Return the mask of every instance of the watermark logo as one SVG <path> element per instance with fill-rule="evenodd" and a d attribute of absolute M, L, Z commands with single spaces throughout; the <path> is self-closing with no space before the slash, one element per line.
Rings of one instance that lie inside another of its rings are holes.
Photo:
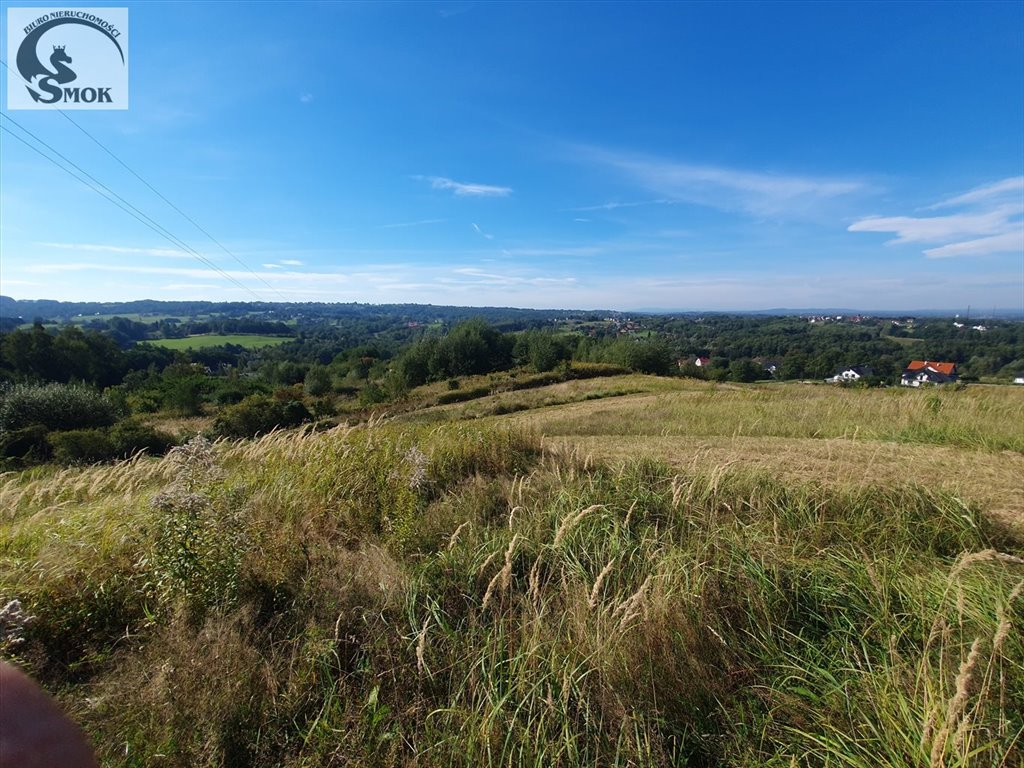
<path fill-rule="evenodd" d="M 128 8 L 72 8 L 68 9 L 8 8 L 7 21 L 8 88 L 7 109 L 128 109 Z"/>

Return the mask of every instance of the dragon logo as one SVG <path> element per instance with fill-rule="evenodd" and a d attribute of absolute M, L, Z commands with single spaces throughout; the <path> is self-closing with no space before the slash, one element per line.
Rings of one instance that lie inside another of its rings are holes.
<path fill-rule="evenodd" d="M 114 98 L 119 92 L 117 79 L 123 79 L 123 98 L 127 96 L 126 54 L 119 39 L 122 33 L 113 23 L 86 9 L 59 11 L 38 15 L 39 9 L 16 9 L 20 11 L 33 10 L 34 19 L 21 30 L 25 35 L 17 47 L 16 69 L 31 103 L 22 94 L 23 108 L 67 107 L 126 108 L 127 104 L 115 106 Z M 112 62 L 124 72 L 113 72 L 109 82 L 97 79 L 109 74 Z M 57 29 L 57 35 L 50 35 L 47 46 L 41 45 L 43 37 Z M 68 52 L 73 49 L 80 62 L 73 67 L 74 59 Z M 48 65 L 40 59 L 40 48 L 48 61 Z M 9 107 L 17 108 L 9 95 Z M 123 9 L 95 9 L 101 12 Z M 87 71 L 84 82 L 78 76 Z M 46 48 L 52 48 L 52 52 L 46 55 Z M 106 45 L 108 52 L 102 50 Z"/>

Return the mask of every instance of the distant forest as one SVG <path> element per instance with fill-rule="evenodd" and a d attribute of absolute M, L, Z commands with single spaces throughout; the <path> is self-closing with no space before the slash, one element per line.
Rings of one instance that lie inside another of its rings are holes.
<path fill-rule="evenodd" d="M 101 459 L 163 444 L 150 427 L 162 419 L 201 416 L 214 421 L 210 434 L 240 437 L 309 421 L 358 416 L 377 406 L 404 407 L 422 386 L 441 383 L 444 402 L 481 396 L 498 386 L 537 386 L 575 378 L 630 372 L 746 383 L 762 380 L 822 380 L 849 366 L 870 366 L 873 372 L 856 386 L 892 386 L 911 359 L 956 362 L 962 381 L 1008 382 L 1024 373 L 1024 321 L 994 320 L 971 323 L 952 318 L 812 317 L 741 315 L 656 315 L 415 305 L 206 303 L 145 301 L 113 305 L 4 300 L 0 340 L 0 461 L 30 463 L 63 452 L 74 460 Z M 195 339 L 195 348 L 169 349 L 161 340 Z M 247 336 L 278 341 L 269 347 L 245 346 Z"/>

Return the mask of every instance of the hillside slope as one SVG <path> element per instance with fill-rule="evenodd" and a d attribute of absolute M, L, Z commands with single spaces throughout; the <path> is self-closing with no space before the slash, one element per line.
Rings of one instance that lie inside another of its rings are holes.
<path fill-rule="evenodd" d="M 54 691 L 89 732 L 105 765 L 244 766 L 620 766 L 1019 765 L 1024 703 L 1024 546 L 1014 531 L 989 524 L 982 499 L 913 483 L 914 477 L 856 478 L 851 467 L 865 438 L 830 434 L 860 410 L 878 448 L 962 451 L 1007 473 L 1020 455 L 1000 445 L 1014 436 L 1001 423 L 1019 404 L 985 392 L 933 406 L 888 393 L 810 393 L 797 409 L 834 414 L 823 435 L 777 437 L 725 431 L 760 402 L 803 396 L 800 389 L 726 388 L 635 377 L 512 394 L 543 407 L 465 420 L 468 408 L 493 409 L 501 403 L 478 401 L 402 417 L 427 423 L 376 423 L 321 432 L 276 433 L 253 442 L 191 443 L 160 460 L 4 475 L 0 489 L 0 600 L 19 598 L 32 621 L 4 625 L 0 647 Z M 834 477 L 778 471 L 787 461 L 780 440 L 834 451 Z M 936 446 L 971 411 L 980 414 L 977 445 Z M 880 437 L 920 425 L 928 413 L 933 442 L 898 442 Z M 683 436 L 675 421 L 686 414 L 723 434 Z M 763 463 L 714 452 L 738 449 L 745 440 Z M 792 420 L 761 418 L 760 431 L 783 430 Z M 600 399 L 544 407 L 542 403 L 597 395 Z M 640 453 L 666 452 L 672 463 L 635 456 Z"/>

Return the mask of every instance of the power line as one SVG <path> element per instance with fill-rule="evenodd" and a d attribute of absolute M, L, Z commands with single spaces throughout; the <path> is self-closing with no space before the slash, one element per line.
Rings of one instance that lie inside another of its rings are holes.
<path fill-rule="evenodd" d="M 105 145 L 72 118 L 63 110 L 57 110 L 62 116 L 78 129 L 169 206 L 206 236 L 267 288 L 275 293 L 284 301 L 288 301 L 281 291 L 270 284 L 197 222 L 161 193 Z M 238 285 L 239 283 L 211 263 L 206 260 L 182 241 L 183 247 L 212 267 L 223 274 Z M 48 145 L 19 124 L 12 120 L 18 127 L 62 157 L 59 152 Z M 123 201 L 143 216 L 151 221 L 153 220 L 126 201 Z M 0 58 L 0 63 L 6 69 L 10 69 L 9 65 Z M 258 299 L 261 298 L 250 289 L 245 288 Z M 155 222 L 152 223 L 161 229 L 165 229 Z M 105 188 L 108 188 L 96 179 L 97 183 Z M 75 165 L 72 161 L 64 158 L 68 162 Z M 79 167 L 82 173 L 87 173 Z M 109 190 L 119 198 L 121 197 Z"/>
<path fill-rule="evenodd" d="M 243 290 L 253 295 L 258 301 L 263 300 L 257 293 L 237 280 L 147 215 L 61 153 L 8 115 L 0 113 L 2 117 L 13 124 L 40 144 L 72 166 L 95 183 L 91 184 L 5 127 L 7 133 L 17 139 L 115 205 L 131 215 L 149 228 L 215 271 Z M 97 185 L 109 194 L 103 194 L 95 185 Z"/>
<path fill-rule="evenodd" d="M 146 220 L 146 216 L 140 212 L 136 213 L 132 206 L 126 202 L 121 202 L 116 194 L 109 190 L 109 194 L 105 194 L 102 189 L 52 158 L 41 150 L 24 139 L 2 124 L 0 124 L 0 129 L 27 146 L 35 153 L 92 190 L 100 197 L 114 205 L 145 226 L 151 229 L 176 248 L 197 259 L 243 290 L 252 294 L 257 301 L 261 300 L 258 294 L 235 279 L 229 274 L 194 249 L 184 245 L 159 225 Z"/>
<path fill-rule="evenodd" d="M 250 268 L 246 263 L 227 248 L 209 232 L 191 217 L 161 193 L 113 152 L 72 118 L 63 110 L 57 110 L 60 114 L 130 173 L 151 191 L 206 236 L 221 249 L 268 288 L 278 294 L 285 301 L 289 301 L 280 291 L 269 284 L 257 273 Z"/>

